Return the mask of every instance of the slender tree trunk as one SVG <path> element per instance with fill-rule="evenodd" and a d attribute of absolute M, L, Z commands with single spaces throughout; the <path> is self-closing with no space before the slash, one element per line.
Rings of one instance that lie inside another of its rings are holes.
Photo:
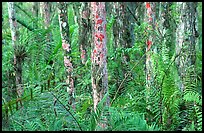
<path fill-rule="evenodd" d="M 121 29 L 120 29 L 122 32 L 122 38 L 121 43 L 124 49 L 125 48 L 131 48 L 133 44 L 133 38 L 132 38 L 133 36 L 131 32 L 132 31 L 131 28 L 132 23 L 131 25 L 132 22 L 133 24 L 131 14 L 129 13 L 128 8 L 130 8 L 130 2 L 120 2 L 121 13 L 120 16 L 122 20 L 122 24 L 123 22 Z M 130 60 L 130 58 L 127 52 L 124 52 L 123 55 L 123 60 L 126 65 Z"/>
<path fill-rule="evenodd" d="M 17 49 L 18 49 L 19 33 L 17 31 L 16 12 L 15 14 L 14 3 L 12 2 L 8 2 L 8 10 L 10 26 L 12 39 L 12 43 L 14 50 L 14 63 L 15 79 L 16 79 L 15 84 L 17 93 L 17 97 L 21 98 L 21 96 L 23 95 L 24 89 L 23 91 L 22 76 L 22 59 L 19 55 Z M 20 103 L 22 107 L 22 103 L 20 99 Z"/>
<path fill-rule="evenodd" d="M 147 31 L 148 39 L 146 43 L 147 47 L 146 48 L 146 52 L 148 52 L 150 53 L 147 53 L 146 58 L 146 85 L 147 91 L 146 96 L 147 94 L 146 99 L 147 104 L 148 102 L 150 97 L 150 93 L 151 87 L 153 83 L 153 70 L 152 72 L 153 67 L 153 63 L 151 59 L 151 55 L 153 51 L 151 47 L 154 43 L 153 38 L 154 38 L 152 34 L 155 26 L 155 12 L 153 11 L 155 7 L 155 3 L 145 2 L 146 10 L 146 20 L 145 20 L 148 24 Z M 149 109 L 150 107 L 151 106 L 146 107 Z"/>
<path fill-rule="evenodd" d="M 74 22 L 79 24 L 80 22 L 80 7 L 83 2 L 74 2 L 72 5 L 75 17 L 74 15 Z"/>
<path fill-rule="evenodd" d="M 93 92 L 94 108 L 95 112 L 98 104 L 103 97 L 104 93 L 107 92 L 108 87 L 107 74 L 107 65 L 106 56 L 107 52 L 106 43 L 106 18 L 105 3 L 103 2 L 93 2 L 91 3 L 93 22 L 93 29 L 92 33 L 93 39 L 91 56 L 92 66 L 92 86 Z"/>
<path fill-rule="evenodd" d="M 80 48 L 79 49 L 79 50 L 81 54 L 81 63 L 84 64 L 86 63 L 87 59 L 87 49 L 89 45 L 88 44 L 90 43 L 89 36 L 88 32 L 90 31 L 90 23 L 89 19 L 90 15 L 90 10 L 88 4 L 88 2 L 81 2 L 80 4 L 76 5 L 74 3 L 73 7 L 75 12 L 75 16 L 77 16 L 77 22 L 79 26 L 79 35 L 78 39 Z M 80 5 L 80 10 L 79 8 Z"/>
<path fill-rule="evenodd" d="M 38 18 L 39 6 L 39 2 L 33 2 L 33 10 L 32 8 L 33 12 L 33 13 L 35 17 L 36 21 L 33 22 L 33 28 L 36 29 L 38 28 Z"/>
<path fill-rule="evenodd" d="M 134 37 L 133 28 L 134 30 L 133 18 L 132 14 L 130 12 L 133 7 L 131 6 L 135 4 L 131 2 L 113 2 L 113 10 L 115 17 L 116 15 L 116 20 L 113 27 L 114 30 L 113 31 L 115 43 L 114 49 L 118 48 L 117 47 L 130 48 L 133 46 L 134 42 Z M 127 63 L 130 59 L 128 53 L 123 53 L 123 63 L 127 64 Z"/>
<path fill-rule="evenodd" d="M 180 2 L 178 4 L 177 2 L 178 9 L 177 9 L 181 15 L 180 16 L 179 20 L 180 20 L 178 25 L 176 35 L 177 33 L 176 38 L 177 36 L 176 41 L 177 39 L 176 43 L 177 41 L 176 46 L 176 53 L 177 55 L 180 51 L 182 47 L 184 40 L 184 32 L 185 24 L 183 20 L 181 19 L 183 14 L 184 14 L 184 3 Z M 176 65 L 177 63 L 178 71 L 182 82 L 184 76 L 183 73 L 184 75 L 183 63 L 184 65 L 183 60 L 184 62 L 183 58 L 179 57 L 176 60 Z M 184 85 L 181 81 L 179 87 L 182 92 L 184 89 Z"/>
<path fill-rule="evenodd" d="M 121 46 L 120 41 L 122 36 L 120 30 L 119 32 L 121 25 L 119 24 L 122 24 L 120 16 L 121 12 L 120 14 L 119 2 L 113 2 L 113 9 L 112 13 L 113 11 L 115 18 L 115 23 L 113 24 L 113 28 L 114 42 L 114 47 L 115 51 L 117 47 L 118 48 Z"/>
<path fill-rule="evenodd" d="M 139 21 L 138 24 L 142 24 L 140 23 L 144 22 L 144 18 L 145 12 L 144 14 L 145 10 L 145 9 L 143 5 L 144 5 L 144 2 L 137 2 L 137 7 L 135 11 L 136 16 L 135 14 L 135 16 L 138 20 Z"/>
<path fill-rule="evenodd" d="M 74 87 L 73 70 L 72 59 L 70 55 L 71 53 L 71 48 L 69 34 L 69 27 L 67 13 L 67 3 L 65 2 L 58 2 L 59 15 L 59 19 L 60 29 L 62 41 L 62 46 L 64 50 L 64 63 L 66 71 L 66 75 L 67 79 L 66 82 L 68 86 L 67 89 L 68 94 L 69 92 L 69 97 L 68 104 L 71 105 L 72 105 L 73 109 L 75 109 L 74 100 L 75 102 L 74 95 L 75 92 Z"/>
<path fill-rule="evenodd" d="M 82 2 L 81 7 L 79 20 L 78 25 L 79 23 L 79 41 L 81 56 L 81 60 L 82 64 L 85 64 L 87 60 L 87 49 L 89 45 L 88 46 L 89 42 L 89 34 L 88 34 L 90 31 L 90 20 L 89 22 L 90 14 L 90 10 L 88 4 L 88 2 Z"/>
<path fill-rule="evenodd" d="M 48 2 L 43 2 L 43 13 L 44 19 L 45 29 L 48 29 L 49 28 L 51 23 L 50 18 L 51 14 L 50 13 L 50 3 Z M 47 39 L 46 43 L 47 41 L 45 54 L 46 63 L 50 64 L 48 63 L 51 52 L 51 47 L 52 37 L 52 33 L 51 31 L 47 33 L 46 38 L 47 38 L 46 41 Z"/>
<path fill-rule="evenodd" d="M 48 70 L 47 72 L 49 72 L 45 75 L 48 75 L 47 80 L 48 90 L 51 86 L 51 81 L 53 86 L 55 84 L 54 81 L 54 77 L 55 77 L 53 65 L 54 64 L 53 60 L 50 59 L 52 52 L 52 41 L 53 43 L 52 33 L 53 32 L 49 31 L 46 36 L 46 41 L 45 56 L 45 60 L 46 64 L 50 65 L 51 66 Z M 43 2 L 43 13 L 44 19 L 45 29 L 49 29 L 49 28 L 51 24 L 51 3 L 49 2 Z"/>
<path fill-rule="evenodd" d="M 43 2 L 39 2 L 40 10 L 39 11 L 41 19 L 43 16 Z"/>
<path fill-rule="evenodd" d="M 112 12 L 113 12 L 115 17 L 115 21 L 113 25 L 114 44 L 114 49 L 121 48 L 121 47 L 125 49 L 125 48 L 129 48 L 132 47 L 133 43 L 131 36 L 131 22 L 132 22 L 131 18 L 132 18 L 130 13 L 128 9 L 128 8 L 132 9 L 129 7 L 126 7 L 130 5 L 130 3 L 124 2 L 113 2 L 113 8 Z M 121 62 L 117 62 L 120 63 L 118 65 L 122 67 L 122 68 L 121 72 L 119 69 L 115 70 L 118 76 L 119 75 L 121 76 L 117 78 L 117 82 L 116 86 L 118 87 L 121 81 L 125 76 L 128 61 L 130 60 L 129 56 L 127 52 L 123 52 L 121 55 Z M 120 90 L 121 91 L 124 87 L 124 85 L 123 85 Z M 115 60 L 117 61 L 117 59 Z"/>
<path fill-rule="evenodd" d="M 91 2 L 91 9 L 93 26 L 92 31 L 93 29 L 92 34 L 93 40 L 91 53 L 92 71 L 92 84 L 93 94 L 94 110 L 96 113 L 96 108 L 98 104 L 102 99 L 104 95 L 108 90 L 108 84 L 107 65 L 107 49 L 106 44 L 107 40 L 106 35 L 106 17 L 105 2 Z M 105 104 L 108 106 L 109 106 L 110 102 L 108 97 Z M 106 124 L 99 124 L 103 127 L 101 128 L 105 128 L 106 126 Z"/>
<path fill-rule="evenodd" d="M 33 2 L 33 4 L 32 11 L 35 18 L 35 20 L 33 22 L 33 29 L 38 29 L 38 19 L 39 15 L 38 17 L 39 12 L 38 14 L 39 10 L 39 2 Z M 40 48 L 38 41 L 39 43 L 41 39 L 39 35 L 37 34 L 35 38 L 33 39 L 38 43 L 36 44 L 38 49 Z M 39 64 L 40 56 L 41 51 L 37 51 L 37 58 L 34 60 L 38 60 L 36 62 L 36 66 L 40 65 Z"/>

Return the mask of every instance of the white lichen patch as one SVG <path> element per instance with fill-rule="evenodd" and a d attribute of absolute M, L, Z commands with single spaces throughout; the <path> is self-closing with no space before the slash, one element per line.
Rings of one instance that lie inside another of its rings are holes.
<path fill-rule="evenodd" d="M 67 23 L 65 22 L 61 25 L 64 27 L 66 27 Z"/>

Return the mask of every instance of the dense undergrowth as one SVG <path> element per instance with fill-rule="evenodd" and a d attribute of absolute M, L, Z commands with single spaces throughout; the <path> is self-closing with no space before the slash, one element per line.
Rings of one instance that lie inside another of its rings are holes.
<path fill-rule="evenodd" d="M 171 48 L 163 42 L 159 53 L 154 53 L 152 57 L 155 63 L 153 70 L 155 75 L 154 87 L 151 88 L 150 97 L 150 102 L 146 103 L 145 67 L 144 66 L 145 58 L 141 58 L 145 52 L 145 38 L 141 39 L 137 38 L 133 47 L 127 49 L 119 48 L 113 51 L 113 37 L 112 28 L 114 21 L 114 16 L 107 16 L 107 33 L 108 39 L 107 43 L 108 51 L 108 72 L 109 90 L 97 107 L 97 112 L 93 112 L 93 105 L 91 83 L 91 70 L 90 51 L 88 51 L 88 59 L 85 65 L 80 65 L 80 55 L 78 43 L 78 25 L 74 23 L 74 16 L 73 10 L 69 10 L 70 37 L 72 48 L 72 52 L 76 89 L 75 100 L 76 110 L 73 110 L 67 103 L 68 94 L 64 84 L 65 82 L 63 58 L 63 51 L 61 47 L 60 35 L 57 15 L 53 15 L 53 22 L 50 28 L 46 30 L 42 28 L 29 33 L 26 28 L 20 28 L 20 36 L 19 45 L 24 49 L 25 57 L 23 67 L 23 80 L 24 86 L 23 107 L 16 111 L 16 99 L 15 95 L 10 95 L 15 87 L 12 84 L 14 80 L 12 60 L 13 54 L 13 49 L 11 45 L 11 39 L 8 23 L 4 24 L 2 29 L 3 38 L 7 41 L 2 47 L 2 87 L 2 130 L 17 131 L 53 131 L 76 130 L 90 131 L 97 130 L 101 130 L 97 123 L 103 123 L 104 118 L 108 119 L 108 125 L 106 130 L 112 131 L 129 130 L 145 131 L 173 130 L 202 131 L 202 85 L 201 81 L 202 77 L 202 53 L 198 47 L 196 57 L 196 73 L 192 74 L 190 66 L 188 69 L 188 75 L 185 80 L 185 84 L 187 87 L 183 94 L 179 89 L 178 85 L 179 79 L 178 73 L 174 63 L 172 63 L 176 57 L 175 53 L 169 50 Z M 52 31 L 53 35 L 52 53 L 50 57 L 54 62 L 52 71 L 47 71 L 50 66 L 45 63 L 43 50 L 45 47 L 45 33 Z M 110 97 L 111 101 L 116 97 L 110 108 L 102 105 L 108 94 Z M 130 56 L 130 60 L 127 65 L 121 61 L 121 56 L 125 51 Z M 135 26 L 135 34 L 144 34 L 145 23 L 140 26 Z M 48 89 L 47 80 L 50 75 L 55 75 L 55 79 L 50 82 L 54 83 Z M 124 79 L 124 72 L 129 74 L 119 91 L 118 89 Z M 196 82 L 191 82 L 191 76 L 197 76 Z M 6 12 L 3 18 L 8 19 Z M 199 44 L 202 43 L 200 38 Z"/>

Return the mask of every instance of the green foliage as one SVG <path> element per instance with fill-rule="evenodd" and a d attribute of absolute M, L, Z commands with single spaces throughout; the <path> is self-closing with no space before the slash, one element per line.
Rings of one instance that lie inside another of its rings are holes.
<path fill-rule="evenodd" d="M 202 115 L 201 117 L 202 111 L 202 96 L 199 92 L 198 90 L 201 88 L 197 87 L 197 83 L 196 85 L 197 80 L 193 77 L 197 77 L 194 72 L 194 67 L 193 69 L 191 65 L 188 69 L 187 67 L 187 76 L 186 74 L 184 85 L 186 86 L 186 90 L 185 88 L 183 99 L 188 107 L 188 114 L 187 112 L 188 117 L 187 121 L 192 121 L 191 125 L 188 126 L 190 127 L 186 127 L 185 130 L 196 130 L 201 131 L 202 129 Z M 192 78 L 194 79 L 196 80 L 192 80 Z"/>
<path fill-rule="evenodd" d="M 147 124 L 144 118 L 144 115 L 137 112 L 132 112 L 126 111 L 120 108 L 110 108 L 109 110 L 111 117 L 110 122 L 111 128 L 112 126 L 112 131 L 149 131 L 147 130 L 155 131 L 159 130 L 159 128 L 153 124 L 151 126 L 147 125 Z"/>
<path fill-rule="evenodd" d="M 184 84 L 186 88 L 183 92 L 178 88 L 181 81 L 174 61 L 176 44 L 175 39 L 175 30 L 178 23 L 180 14 L 178 12 L 176 3 L 171 4 L 169 12 L 169 20 L 170 27 L 166 31 L 162 39 L 158 31 L 153 31 L 147 30 L 148 23 L 144 22 L 134 27 L 135 43 L 131 48 L 118 47 L 114 49 L 113 25 L 115 21 L 115 16 L 107 14 L 107 50 L 108 84 L 109 89 L 103 98 L 99 103 L 94 113 L 93 106 L 91 75 L 90 43 L 87 47 L 87 53 L 88 57 L 85 65 L 80 64 L 80 54 L 78 41 L 79 29 L 79 25 L 75 23 L 76 16 L 72 7 L 74 3 L 68 4 L 68 11 L 69 33 L 72 50 L 71 56 L 73 62 L 74 70 L 73 74 L 75 83 L 75 102 L 76 108 L 74 111 L 67 102 L 69 96 L 67 91 L 65 71 L 63 59 L 63 52 L 57 11 L 52 13 L 52 23 L 48 29 L 44 29 L 44 18 L 38 18 L 38 21 L 31 15 L 30 10 L 32 3 L 16 3 L 23 9 L 27 10 L 27 15 L 17 8 L 17 17 L 30 27 L 36 22 L 38 24 L 38 28 L 31 31 L 18 24 L 19 31 L 18 50 L 16 50 L 19 55 L 24 57 L 23 68 L 23 83 L 24 93 L 22 98 L 23 108 L 16 110 L 16 95 L 10 92 L 15 89 L 15 76 L 13 64 L 13 59 L 14 49 L 11 42 L 11 33 L 9 27 L 7 3 L 3 3 L 3 11 L 2 36 L 5 42 L 2 47 L 2 130 L 17 131 L 80 131 L 79 125 L 83 131 L 98 131 L 102 130 L 111 131 L 157 131 L 161 130 L 170 131 L 176 130 L 191 131 L 202 131 L 202 53 L 200 49 L 202 48 L 202 19 L 202 3 L 198 3 L 198 27 L 200 35 L 196 47 L 196 64 L 186 69 L 187 73 L 184 78 Z M 146 90 L 146 85 L 145 58 L 139 59 L 145 54 L 146 48 L 146 41 L 149 34 L 155 35 L 155 44 L 150 52 L 154 78 L 149 94 Z M 49 53 L 45 51 L 47 43 L 46 40 L 46 34 L 52 32 L 52 41 Z M 116 97 L 111 106 L 104 106 L 108 95 L 111 102 L 116 95 Z M 125 64 L 122 57 L 125 52 L 130 57 L 130 61 Z M 51 75 L 55 77 L 49 81 L 56 83 L 48 88 L 48 80 Z M 53 60 L 52 67 L 45 62 L 45 57 L 48 57 L 50 61 Z M 107 124 L 105 128 L 101 128 L 101 124 Z M 115 94 L 121 85 L 121 87 L 117 95 Z M 62 102 L 55 101 L 56 97 Z M 145 100 L 149 95 L 149 101 Z M 57 3 L 53 3 L 55 8 Z M 137 62 L 138 66 L 134 67 Z M 51 91 L 55 96 L 51 95 Z M 127 78 L 127 73 L 130 73 Z M 31 100 L 31 93 L 33 96 Z"/>

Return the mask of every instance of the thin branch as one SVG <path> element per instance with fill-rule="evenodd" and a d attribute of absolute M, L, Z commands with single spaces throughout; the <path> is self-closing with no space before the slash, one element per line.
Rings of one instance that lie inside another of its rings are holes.
<path fill-rule="evenodd" d="M 31 15 L 18 5 L 16 4 L 13 5 L 16 7 L 26 14 L 32 21 L 32 22 L 37 23 L 37 19 L 33 17 L 31 16 L 33 15 Z M 18 24 L 19 23 L 31 31 L 35 30 L 34 29 L 30 27 L 29 27 L 23 22 L 18 19 L 17 20 Z"/>
<path fill-rule="evenodd" d="M 70 109 L 66 109 L 68 108 L 55 96 L 52 92 L 50 92 L 55 98 L 58 102 L 59 100 L 59 102 L 64 108 L 64 110 L 65 108 L 68 113 L 69 111 L 69 113 L 75 121 L 82 132 L 82 129 L 79 124 L 75 117 L 73 115 L 69 110 Z"/>
<path fill-rule="evenodd" d="M 132 12 L 128 6 L 127 4 L 127 8 L 128 10 L 131 14 L 135 20 L 138 26 L 140 26 L 140 22 L 138 20 Z"/>
<path fill-rule="evenodd" d="M 26 24 L 26 23 L 21 20 L 16 18 L 16 21 L 20 24 L 26 28 L 31 31 L 35 30 L 27 25 Z"/>
<path fill-rule="evenodd" d="M 125 77 L 119 86 L 114 96 L 113 100 L 112 100 L 110 105 L 112 105 L 113 101 L 115 100 L 116 96 L 118 93 L 118 92 L 122 86 L 122 85 L 126 79 L 131 73 L 132 71 L 141 61 L 150 50 L 146 52 L 139 60 L 132 68 L 130 71 L 125 74 Z"/>
<path fill-rule="evenodd" d="M 22 11 L 29 17 L 32 19 L 32 16 L 29 14 L 23 9 L 18 5 L 16 4 L 13 5 Z"/>

